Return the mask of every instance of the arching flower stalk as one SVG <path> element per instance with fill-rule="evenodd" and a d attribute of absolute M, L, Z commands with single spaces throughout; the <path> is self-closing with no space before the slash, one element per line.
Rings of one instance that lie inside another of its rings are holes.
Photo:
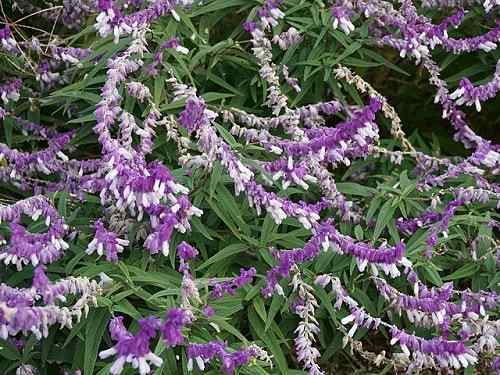
<path fill-rule="evenodd" d="M 296 336 L 294 340 L 297 359 L 303 364 L 303 368 L 307 370 L 310 375 L 323 375 L 324 373 L 319 366 L 317 362 L 320 357 L 320 353 L 314 345 L 316 338 L 320 331 L 319 324 L 315 316 L 315 311 L 318 306 L 318 303 L 313 293 L 313 288 L 302 280 L 300 273 L 296 272 L 292 277 L 291 284 L 295 293 L 297 293 L 297 300 L 294 306 L 294 311 L 301 319 L 299 324 L 295 330 Z"/>

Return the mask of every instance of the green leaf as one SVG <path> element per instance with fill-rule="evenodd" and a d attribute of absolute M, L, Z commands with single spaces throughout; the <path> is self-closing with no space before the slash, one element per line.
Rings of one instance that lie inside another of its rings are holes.
<path fill-rule="evenodd" d="M 223 179 L 223 170 L 220 164 L 221 163 L 215 162 L 211 172 L 209 188 L 209 195 L 210 199 L 212 199 L 219 184 Z"/>
<path fill-rule="evenodd" d="M 224 9 L 230 7 L 234 7 L 240 5 L 246 5 L 249 3 L 245 0 L 217 0 L 209 3 L 204 6 L 199 8 L 192 12 L 191 16 L 196 17 L 207 13 L 211 13 L 221 9 Z"/>
<path fill-rule="evenodd" d="M 478 271 L 480 267 L 479 264 L 475 263 L 468 263 L 463 266 L 451 274 L 443 278 L 444 281 L 448 281 L 453 280 L 466 278 L 473 275 Z"/>
<path fill-rule="evenodd" d="M 354 230 L 356 238 L 358 241 L 362 241 L 363 239 L 363 230 L 361 226 L 359 224 L 355 226 Z"/>
<path fill-rule="evenodd" d="M 208 203 L 213 212 L 218 216 L 231 231 L 238 239 L 241 239 L 241 234 L 238 227 L 231 216 L 229 214 L 219 203 L 220 202 L 213 200 L 209 200 Z"/>
<path fill-rule="evenodd" d="M 271 306 L 270 306 L 265 326 L 265 330 L 266 332 L 274 321 L 274 319 L 279 310 L 283 307 L 284 299 L 283 297 L 278 295 L 274 295 L 272 299 Z"/>
<path fill-rule="evenodd" d="M 68 192 L 61 192 L 57 193 L 58 197 L 59 197 L 58 204 L 57 208 L 59 213 L 62 217 L 66 217 L 67 215 L 67 200 L 69 196 Z"/>
<path fill-rule="evenodd" d="M 239 145 L 233 135 L 222 126 L 219 124 L 215 124 L 216 127 L 218 131 L 226 142 L 233 147 L 238 147 Z"/>
<path fill-rule="evenodd" d="M 367 222 L 371 221 L 371 220 L 375 213 L 379 208 L 383 200 L 377 197 L 371 201 L 370 205 L 366 214 L 366 220 Z"/>
<path fill-rule="evenodd" d="M 230 91 L 236 95 L 244 97 L 246 95 L 245 94 L 219 77 L 208 71 L 204 71 L 206 72 L 204 73 L 209 80 Z"/>
<path fill-rule="evenodd" d="M 213 238 L 208 229 L 201 221 L 199 218 L 195 217 L 194 216 L 191 220 L 191 222 L 192 226 L 206 238 L 209 240 L 213 240 Z"/>
<path fill-rule="evenodd" d="M 435 269 L 435 268 L 428 266 L 424 266 L 426 267 L 421 267 L 420 269 L 425 279 L 437 286 L 442 286 L 443 282 L 439 274 Z"/>
<path fill-rule="evenodd" d="M 218 325 L 220 329 L 230 333 L 241 341 L 245 344 L 249 343 L 248 342 L 247 338 L 237 329 L 232 325 L 227 322 L 226 320 L 217 318 L 218 317 L 213 317 L 212 320 Z"/>
<path fill-rule="evenodd" d="M 101 340 L 106 328 L 109 318 L 109 312 L 105 309 L 98 309 L 90 312 L 87 321 L 85 333 L 84 354 L 84 374 L 93 374 L 99 348 Z"/>
<path fill-rule="evenodd" d="M 339 191 L 344 194 L 351 195 L 355 195 L 364 197 L 368 197 L 376 193 L 376 189 L 366 186 L 361 185 L 356 183 L 346 182 L 341 182 L 336 184 L 337 186 L 338 191 Z"/>
<path fill-rule="evenodd" d="M 286 360 L 282 350 L 278 341 L 271 331 L 265 332 L 262 321 L 257 317 L 257 314 L 253 308 L 250 308 L 248 312 L 248 318 L 251 326 L 255 331 L 257 335 L 267 346 L 266 350 L 272 354 L 277 364 L 281 374 L 288 374 L 288 368 Z"/>
<path fill-rule="evenodd" d="M 277 226 L 272 218 L 272 217 L 269 213 L 265 216 L 261 230 L 261 234 L 260 241 L 262 245 L 266 245 L 270 240 L 271 242 L 272 234 L 277 230 L 278 226 Z"/>
<path fill-rule="evenodd" d="M 217 262 L 219 262 L 231 256 L 233 256 L 245 251 L 249 248 L 247 245 L 239 243 L 228 245 L 228 246 L 219 251 L 213 256 L 199 266 L 196 270 L 197 271 L 201 270 Z"/>
<path fill-rule="evenodd" d="M 337 57 L 331 61 L 327 62 L 330 66 L 334 66 L 343 60 L 347 57 L 353 54 L 357 51 L 362 47 L 362 44 L 358 42 L 355 42 L 351 44 L 344 50 L 344 52 Z"/>
<path fill-rule="evenodd" d="M 393 200 L 389 199 L 383 204 L 378 216 L 373 235 L 372 240 L 375 241 L 386 227 L 391 220 L 393 219 L 396 208 L 392 206 Z"/>
<path fill-rule="evenodd" d="M 124 299 L 114 305 L 113 307 L 113 311 L 118 312 L 120 312 L 128 315 L 134 318 L 135 319 L 139 319 L 141 318 L 141 314 L 139 312 L 128 300 Z"/>
<path fill-rule="evenodd" d="M 165 77 L 159 74 L 156 78 L 155 76 L 154 85 L 154 92 L 153 96 L 154 98 L 154 102 L 157 107 L 160 104 L 161 96 L 165 86 Z"/>
<path fill-rule="evenodd" d="M 4 340 L 0 339 L 0 356 L 12 361 L 21 359 L 21 355 L 15 346 L 9 342 Z"/>
<path fill-rule="evenodd" d="M 240 230 L 249 236 L 249 229 L 248 225 L 243 218 L 241 211 L 234 197 L 225 186 L 219 185 L 217 189 L 217 193 L 215 196 L 216 199 L 220 204 L 223 211 L 229 214 L 229 215 Z"/>
<path fill-rule="evenodd" d="M 264 323 L 267 319 L 267 315 L 263 299 L 259 296 L 256 296 L 253 301 L 253 305 L 255 310 Z"/>
<path fill-rule="evenodd" d="M 3 126 L 5 138 L 6 142 L 9 147 L 12 147 L 12 138 L 14 123 L 14 119 L 11 119 L 13 118 L 6 116 L 3 121 Z"/>

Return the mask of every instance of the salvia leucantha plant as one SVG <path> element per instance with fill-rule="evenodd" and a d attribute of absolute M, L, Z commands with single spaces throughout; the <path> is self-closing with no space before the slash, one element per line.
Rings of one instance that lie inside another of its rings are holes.
<path fill-rule="evenodd" d="M 1 204 L 0 209 L 0 373 L 5 374 L 277 374 L 418 373 L 453 374 L 500 373 L 498 305 L 500 243 L 497 237 L 500 226 L 500 145 L 480 130 L 499 121 L 497 94 L 500 89 L 500 2 L 467 0 L 337 0 L 206 0 L 65 0 L 52 3 L 20 0 L 2 2 L 0 38 L 0 118 L 3 126 L 0 147 Z M 431 122 L 431 135 L 418 132 L 419 122 Z"/>

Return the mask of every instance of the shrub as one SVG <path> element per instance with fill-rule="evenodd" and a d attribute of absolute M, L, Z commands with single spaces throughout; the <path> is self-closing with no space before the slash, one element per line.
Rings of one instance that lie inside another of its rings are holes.
<path fill-rule="evenodd" d="M 4 374 L 202 373 L 319 374 L 350 372 L 392 373 L 498 371 L 498 251 L 500 146 L 487 138 L 489 122 L 499 121 L 495 98 L 500 85 L 498 2 L 450 1 L 338 1 L 327 5 L 320 0 L 212 1 L 166 0 L 63 0 L 62 4 L 45 8 L 42 3 L 19 1 L 2 8 L 5 26 L 0 32 L 3 79 L 0 88 L 4 143 L 0 143 L 2 284 L 0 288 L 0 368 Z"/>

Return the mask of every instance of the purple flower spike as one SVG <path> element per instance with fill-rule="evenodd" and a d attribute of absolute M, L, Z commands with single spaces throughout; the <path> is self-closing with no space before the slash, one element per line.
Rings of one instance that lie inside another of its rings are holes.
<path fill-rule="evenodd" d="M 184 127 L 191 133 L 196 131 L 203 126 L 207 125 L 209 121 L 215 117 L 215 113 L 206 109 L 206 105 L 203 99 L 196 97 L 191 96 L 187 100 L 185 108 L 179 116 L 179 123 Z"/>
<path fill-rule="evenodd" d="M 195 258 L 199 253 L 198 250 L 193 247 L 186 242 L 184 241 L 177 246 L 177 252 L 180 259 L 185 262 Z"/>
<path fill-rule="evenodd" d="M 184 338 L 182 334 L 182 329 L 193 322 L 194 317 L 191 311 L 179 308 L 172 308 L 167 312 L 164 324 L 161 328 L 161 332 L 166 345 L 170 347 L 179 345 L 184 342 Z"/>
<path fill-rule="evenodd" d="M 7 246 L 3 246 L 0 255 L 0 259 L 7 265 L 12 263 L 16 265 L 19 270 L 25 265 L 30 263 L 34 266 L 51 263 L 60 258 L 69 246 L 63 238 L 67 234 L 68 228 L 59 214 L 45 197 L 41 196 L 35 196 L 8 206 L 0 207 L 0 221 L 7 222 L 11 222 L 10 226 L 11 232 L 10 240 Z M 25 227 L 20 224 L 22 214 L 29 216 L 34 220 L 38 220 L 39 217 L 44 217 L 48 230 L 43 233 L 31 233 L 27 231 Z"/>
<path fill-rule="evenodd" d="M 105 254 L 107 260 L 114 263 L 118 262 L 118 254 L 124 251 L 124 246 L 128 246 L 129 242 L 128 240 L 120 239 L 116 234 L 112 232 L 107 230 L 101 220 L 97 220 L 94 226 L 96 230 L 95 237 L 89 244 L 86 251 L 87 254 L 91 254 L 95 251 L 100 256 Z"/>
<path fill-rule="evenodd" d="M 7 25 L 2 29 L 0 29 L 0 47 L 1 47 L 6 51 L 15 54 L 19 53 L 18 52 L 18 47 L 16 42 L 12 35 L 9 25 Z"/>
<path fill-rule="evenodd" d="M 214 316 L 215 315 L 215 311 L 211 306 L 207 305 L 203 307 L 202 311 L 203 315 L 207 318 L 210 318 Z"/>
<path fill-rule="evenodd" d="M 234 295 L 236 290 L 236 289 L 240 288 L 247 284 L 251 283 L 256 274 L 256 270 L 253 267 L 247 270 L 243 269 L 240 270 L 240 275 L 231 279 L 231 280 L 226 281 L 212 284 L 213 289 L 210 295 L 211 299 L 217 299 L 222 298 L 225 294 Z"/>
<path fill-rule="evenodd" d="M 492 366 L 491 366 L 496 375 L 500 374 L 500 357 L 495 357 L 493 361 L 492 362 Z"/>
<path fill-rule="evenodd" d="M 256 28 L 256 23 L 252 21 L 246 21 L 243 23 L 243 27 L 245 31 L 250 33 L 254 31 Z"/>
<path fill-rule="evenodd" d="M 355 28 L 349 18 L 348 11 L 347 9 L 341 6 L 337 6 L 335 7 L 331 7 L 331 14 L 333 18 L 333 28 L 336 29 L 340 27 L 345 34 L 349 35 Z"/>
<path fill-rule="evenodd" d="M 103 359 L 116 355 L 116 359 L 110 369 L 110 374 L 117 375 L 122 372 L 126 363 L 131 363 L 134 368 L 138 368 L 140 374 L 145 375 L 151 372 L 151 365 L 158 367 L 162 366 L 163 360 L 150 351 L 150 340 L 155 337 L 160 326 L 159 318 L 149 317 L 139 320 L 139 330 L 137 334 L 133 335 L 127 330 L 123 324 L 123 316 L 112 319 L 109 325 L 110 334 L 113 340 L 117 342 L 115 346 L 99 353 L 99 357 Z"/>
<path fill-rule="evenodd" d="M 180 260 L 179 272 L 185 273 L 188 274 L 190 269 L 189 266 L 188 262 L 193 259 L 199 254 L 198 250 L 193 247 L 186 242 L 184 241 L 177 246 L 177 254 Z"/>
<path fill-rule="evenodd" d="M 22 80 L 20 79 L 14 79 L 2 85 L 0 85 L 0 97 L 4 103 L 5 104 L 6 104 L 10 101 L 14 101 L 15 102 L 19 100 L 20 96 L 20 91 L 22 87 Z"/>
<path fill-rule="evenodd" d="M 168 215 L 163 221 L 163 223 L 158 226 L 153 233 L 148 236 L 145 242 L 145 247 L 153 254 L 157 253 L 161 251 L 163 255 L 167 256 L 169 253 L 169 243 L 174 227 L 178 223 L 174 215 Z"/>
<path fill-rule="evenodd" d="M 252 348 L 239 350 L 234 352 L 227 352 L 227 345 L 221 341 L 212 341 L 204 344 L 189 344 L 188 349 L 188 369 L 192 370 L 195 362 L 201 371 L 205 370 L 205 364 L 214 359 L 219 359 L 222 373 L 229 375 L 234 375 L 235 369 L 248 363 L 251 358 L 255 358 L 257 354 L 256 350 Z"/>
<path fill-rule="evenodd" d="M 111 8 L 112 8 L 114 4 L 113 0 L 98 0 L 98 9 L 101 11 L 106 11 Z"/>

